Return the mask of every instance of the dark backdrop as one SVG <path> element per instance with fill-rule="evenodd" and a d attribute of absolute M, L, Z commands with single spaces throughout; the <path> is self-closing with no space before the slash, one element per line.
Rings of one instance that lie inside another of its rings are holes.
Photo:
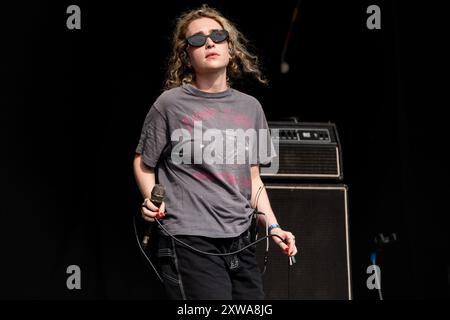
<path fill-rule="evenodd" d="M 1 112 L 2 165 L 0 294 L 1 298 L 134 298 L 163 299 L 157 281 L 142 259 L 134 241 L 132 216 L 138 212 L 141 198 L 133 178 L 132 161 L 144 118 L 151 104 L 161 92 L 174 18 L 185 10 L 200 5 L 202 1 L 159 1 L 111 3 L 107 1 L 20 2 L 2 5 L 1 33 L 3 42 Z M 398 234 L 398 241 L 379 254 L 384 298 L 449 298 L 449 223 L 447 201 L 449 196 L 448 137 L 445 114 L 449 99 L 442 94 L 445 80 L 442 62 L 444 41 L 443 20 L 437 17 L 442 8 L 417 6 L 396 1 L 302 1 L 286 57 L 291 69 L 287 74 L 280 74 L 280 56 L 296 0 L 274 3 L 255 1 L 208 1 L 236 23 L 251 42 L 251 49 L 261 57 L 264 72 L 272 83 L 266 89 L 249 80 L 235 84 L 237 88 L 256 96 L 262 104 L 269 121 L 296 115 L 302 121 L 335 122 L 339 131 L 344 155 L 344 182 L 349 186 L 352 260 L 354 298 L 359 299 L 377 299 L 377 294 L 366 287 L 366 271 L 375 236 L 381 232 Z M 82 274 L 82 290 L 66 289 L 66 267 L 79 264 Z M 382 30 L 368 30 L 366 9 L 371 3 L 381 6 Z M 81 30 L 67 30 L 66 7 L 75 3 L 81 7 Z"/>

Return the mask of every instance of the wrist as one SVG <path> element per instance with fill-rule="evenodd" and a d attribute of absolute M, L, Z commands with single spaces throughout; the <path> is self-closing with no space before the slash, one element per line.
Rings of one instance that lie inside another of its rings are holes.
<path fill-rule="evenodd" d="M 274 229 L 279 228 L 281 229 L 280 225 L 277 223 L 273 223 L 275 224 L 271 224 L 268 228 L 268 233 L 271 234 L 271 231 Z"/>

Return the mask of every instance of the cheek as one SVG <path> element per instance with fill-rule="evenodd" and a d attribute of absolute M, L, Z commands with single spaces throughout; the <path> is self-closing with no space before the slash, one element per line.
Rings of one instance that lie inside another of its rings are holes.
<path fill-rule="evenodd" d="M 221 55 L 222 61 L 227 62 L 229 62 L 231 58 L 229 50 L 227 46 L 223 47 L 225 48 L 220 48 L 220 50 L 218 50 Z"/>
<path fill-rule="evenodd" d="M 224 56 L 224 63 L 228 65 L 230 61 L 230 57 L 228 53 L 227 52 Z"/>
<path fill-rule="evenodd" d="M 203 52 L 199 49 L 200 50 L 195 50 L 191 51 L 190 56 L 190 60 L 192 64 L 196 64 L 202 60 L 204 56 L 204 52 Z"/>

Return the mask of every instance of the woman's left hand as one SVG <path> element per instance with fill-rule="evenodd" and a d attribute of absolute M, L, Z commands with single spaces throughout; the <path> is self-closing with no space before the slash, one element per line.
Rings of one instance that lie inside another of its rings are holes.
<path fill-rule="evenodd" d="M 295 256 L 297 253 L 297 249 L 295 243 L 295 237 L 291 232 L 283 230 L 279 228 L 278 228 L 271 230 L 271 234 L 279 236 L 281 238 L 279 238 L 275 236 L 272 237 L 276 244 L 289 256 Z"/>

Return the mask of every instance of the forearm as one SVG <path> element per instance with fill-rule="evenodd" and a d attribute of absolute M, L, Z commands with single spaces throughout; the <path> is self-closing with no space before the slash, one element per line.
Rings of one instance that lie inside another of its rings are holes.
<path fill-rule="evenodd" d="M 151 191 L 155 184 L 155 173 L 153 168 L 149 167 L 143 163 L 141 155 L 137 154 L 134 159 L 133 166 L 136 182 L 143 197 L 144 198 L 151 198 Z"/>
<path fill-rule="evenodd" d="M 258 176 L 252 178 L 252 206 L 260 212 L 265 214 L 263 215 L 259 215 L 259 220 L 258 218 L 259 223 L 265 227 L 267 221 L 267 225 L 276 224 L 278 223 L 274 213 L 271 207 L 269 198 L 267 192 L 261 179 L 258 174 Z"/>

